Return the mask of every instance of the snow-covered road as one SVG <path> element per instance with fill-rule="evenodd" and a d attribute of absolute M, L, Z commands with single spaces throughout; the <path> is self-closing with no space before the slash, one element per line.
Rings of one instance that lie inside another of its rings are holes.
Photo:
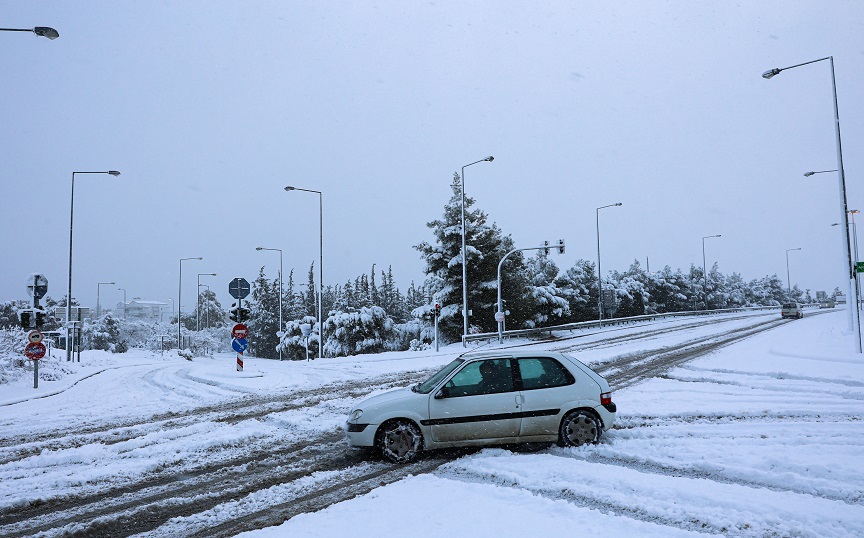
<path fill-rule="evenodd" d="M 655 379 L 616 392 L 620 421 L 600 445 L 575 449 L 552 448 L 531 455 L 490 448 L 479 452 L 431 454 L 412 467 L 401 468 L 362 459 L 346 450 L 341 428 L 348 408 L 363 395 L 420 379 L 462 350 L 457 346 L 438 353 L 396 353 L 298 363 L 246 359 L 246 372 L 234 372 L 232 356 L 186 360 L 137 352 L 120 355 L 86 353 L 81 365 L 58 364 L 58 380 L 32 388 L 32 377 L 0 388 L 0 535 L 52 536 L 75 531 L 88 535 L 222 535 L 281 522 L 280 514 L 297 515 L 280 527 L 256 531 L 262 535 L 353 536 L 390 535 L 405 520 L 419 536 L 452 536 L 454 523 L 478 536 L 524 536 L 571 527 L 577 517 L 580 531 L 595 528 L 607 535 L 673 535 L 694 532 L 733 535 L 857 535 L 864 533 L 863 480 L 854 465 L 864 454 L 864 360 L 850 351 L 852 337 L 841 332 L 846 317 L 839 311 L 791 322 L 732 345 L 752 327 L 777 320 L 775 314 L 736 317 L 699 327 L 692 320 L 637 327 L 546 342 L 541 347 L 569 349 L 611 378 L 639 366 L 665 361 L 678 367 Z M 681 364 L 695 347 L 708 356 Z M 477 506 L 466 519 L 464 506 Z"/>

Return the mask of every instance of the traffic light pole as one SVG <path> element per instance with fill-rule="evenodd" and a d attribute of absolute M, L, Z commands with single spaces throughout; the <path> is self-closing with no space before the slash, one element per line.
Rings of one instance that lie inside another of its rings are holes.
<path fill-rule="evenodd" d="M 435 318 L 434 324 L 435 330 L 435 348 L 436 354 L 439 350 L 438 328 L 440 313 L 440 306 L 436 303 L 434 318 Z"/>
<path fill-rule="evenodd" d="M 548 241 L 545 241 L 543 246 L 518 249 L 514 249 L 506 253 L 499 262 L 497 270 L 497 286 L 498 290 L 497 303 L 497 310 L 495 317 L 498 327 L 498 334 L 499 344 L 503 342 L 503 327 L 505 318 L 505 314 L 503 310 L 502 292 L 501 281 L 501 271 L 504 261 L 512 254 L 523 251 L 536 250 L 543 250 L 547 256 L 551 247 L 558 250 L 559 254 L 563 254 L 565 250 L 565 244 L 562 238 L 557 245 L 550 245 Z"/>
<path fill-rule="evenodd" d="M 243 351 L 238 351 L 236 358 L 237 365 L 236 370 L 239 372 L 243 372 Z M 246 321 L 242 319 L 242 298 L 238 298 L 237 321 L 243 323 L 241 322 Z"/>

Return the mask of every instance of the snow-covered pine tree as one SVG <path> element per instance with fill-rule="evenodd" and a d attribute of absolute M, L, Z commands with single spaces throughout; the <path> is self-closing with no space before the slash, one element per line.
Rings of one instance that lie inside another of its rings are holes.
<path fill-rule="evenodd" d="M 271 282 L 267 280 L 263 265 L 256 280 L 252 284 L 250 298 L 247 304 L 250 311 L 251 318 L 246 324 L 249 328 L 249 355 L 262 358 L 278 358 L 276 347 L 280 341 L 277 336 L 278 326 L 278 278 Z"/>
<path fill-rule="evenodd" d="M 226 324 L 226 314 L 217 298 L 215 292 L 206 288 L 203 292 L 199 293 L 196 317 L 197 315 L 197 323 L 201 329 L 212 327 L 224 327 Z"/>
<path fill-rule="evenodd" d="M 528 286 L 528 295 L 533 303 L 532 314 L 525 324 L 529 327 L 539 327 L 563 323 L 570 313 L 569 303 L 563 290 L 557 287 L 555 280 L 559 273 L 559 269 L 546 253 L 541 250 L 527 260 L 526 269 L 529 281 Z"/>
<path fill-rule="evenodd" d="M 426 262 L 426 290 L 434 294 L 443 306 L 438 327 L 445 342 L 460 340 L 463 328 L 462 305 L 461 211 L 462 195 L 460 176 L 455 172 L 451 186 L 453 195 L 445 206 L 443 219 L 426 223 L 435 236 L 435 243 L 423 242 L 415 246 Z M 512 237 L 503 235 L 497 224 L 487 225 L 488 216 L 480 209 L 470 209 L 474 204 L 474 199 L 465 197 L 465 227 L 467 259 L 467 281 L 468 309 L 474 313 L 469 320 L 470 332 L 493 332 L 497 327 L 494 317 L 497 300 L 497 265 L 500 260 L 513 246 Z M 518 253 L 510 257 L 518 270 L 512 270 L 503 276 L 502 290 L 507 290 L 508 282 L 522 275 L 522 257 Z M 516 296 L 504 294 L 512 313 L 519 305 L 519 301 L 524 294 L 524 289 L 516 289 Z"/>
<path fill-rule="evenodd" d="M 305 314 L 308 316 L 318 317 L 318 307 L 316 299 L 315 270 L 315 265 L 313 260 L 308 272 L 308 279 L 304 296 L 304 301 L 306 308 Z"/>
<path fill-rule="evenodd" d="M 586 321 L 597 319 L 598 313 L 597 279 L 594 262 L 578 258 L 572 267 L 556 278 L 556 285 L 561 291 L 564 298 L 568 301 L 569 315 L 561 321 L 567 323 Z"/>

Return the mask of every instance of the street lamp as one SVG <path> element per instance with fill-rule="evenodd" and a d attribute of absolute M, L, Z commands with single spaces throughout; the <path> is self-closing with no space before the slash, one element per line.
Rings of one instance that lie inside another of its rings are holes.
<path fill-rule="evenodd" d="M 196 331 L 200 331 L 200 309 L 201 305 L 200 300 L 200 286 L 201 288 L 200 280 L 200 276 L 218 276 L 214 273 L 202 273 L 197 275 L 197 281 L 198 287 L 196 293 L 199 297 L 196 301 Z"/>
<path fill-rule="evenodd" d="M 101 317 L 101 310 L 100 297 L 101 285 L 116 285 L 116 282 L 98 282 L 97 285 L 97 316 L 96 314 L 97 319 Z"/>
<path fill-rule="evenodd" d="M 495 159 L 491 155 L 483 159 L 462 166 L 461 185 L 461 246 L 462 268 L 462 300 L 463 306 L 462 310 L 463 320 L 463 347 L 467 347 L 466 337 L 468 333 L 468 325 L 467 284 L 467 267 L 466 244 L 465 202 L 466 197 L 465 192 L 465 168 L 469 166 L 483 162 L 491 162 Z"/>
<path fill-rule="evenodd" d="M 621 206 L 623 204 L 619 202 L 596 208 L 596 224 L 597 246 L 597 255 L 598 261 L 597 265 L 598 277 L 598 302 L 599 320 L 602 321 L 603 317 L 603 302 L 602 275 L 600 267 L 600 244 L 599 221 L 599 210 L 604 208 Z"/>
<path fill-rule="evenodd" d="M 791 284 L 789 266 L 789 251 L 799 251 L 803 249 L 800 247 L 797 248 L 787 249 L 786 252 L 787 277 L 787 300 L 791 300 Z"/>
<path fill-rule="evenodd" d="M 271 251 L 278 251 L 280 259 L 279 282 L 279 332 L 284 331 L 282 318 L 283 308 L 282 304 L 283 284 L 283 257 L 281 249 L 261 247 L 256 247 L 256 251 L 268 250 Z M 279 359 L 282 360 L 282 349 L 279 345 Z"/>
<path fill-rule="evenodd" d="M 69 246 L 68 290 L 67 295 L 66 322 L 67 362 L 71 360 L 71 355 L 72 351 L 69 342 L 71 341 L 70 336 L 71 313 L 72 291 L 72 259 L 74 204 L 74 183 L 76 174 L 109 174 L 116 177 L 121 173 L 117 171 L 99 171 L 95 172 L 85 171 L 77 171 L 72 173 L 71 191 L 70 198 L 70 223 Z"/>
<path fill-rule="evenodd" d="M 843 225 L 843 248 L 846 254 L 846 261 L 847 278 L 849 289 L 849 297 L 855 296 L 855 309 L 849 309 L 848 323 L 850 332 L 857 324 L 858 336 L 858 353 L 862 352 L 860 323 L 858 321 L 858 302 L 855 270 L 852 263 L 852 255 L 851 251 L 847 213 L 847 203 L 844 168 L 843 167 L 841 138 L 839 120 L 839 114 L 833 56 L 831 56 L 783 68 L 775 68 L 762 73 L 763 78 L 769 79 L 786 70 L 822 61 L 829 60 L 831 73 L 835 127 L 835 135 L 837 159 L 837 168 L 841 207 L 841 214 Z"/>
<path fill-rule="evenodd" d="M 805 177 L 809 177 L 814 175 L 817 174 L 822 173 L 837 172 L 837 170 L 827 170 L 823 171 L 810 171 L 803 174 Z"/>
<path fill-rule="evenodd" d="M 718 234 L 719 235 L 706 236 L 702 238 L 703 262 L 703 277 L 704 283 L 703 296 L 703 300 L 705 304 L 705 308 L 707 311 L 707 273 L 706 268 L 705 245 L 705 239 L 710 238 L 717 238 L 722 236 Z"/>
<path fill-rule="evenodd" d="M 124 316 L 123 316 L 125 321 L 127 318 L 127 302 L 126 289 L 122 288 L 118 288 L 118 291 L 123 291 L 123 303 L 124 307 L 123 308 Z"/>
<path fill-rule="evenodd" d="M 300 191 L 314 193 L 319 195 L 319 294 L 318 306 L 319 338 L 319 359 L 323 359 L 324 332 L 323 321 L 323 196 L 321 191 L 311 190 L 289 186 L 285 186 L 284 191 Z"/>
<path fill-rule="evenodd" d="M 182 349 L 182 332 L 181 334 L 182 321 L 181 317 L 182 311 L 182 262 L 188 260 L 202 260 L 202 257 L 193 257 L 191 258 L 181 258 L 179 264 L 180 268 L 179 275 L 178 298 L 177 307 L 178 305 L 178 350 Z"/>
<path fill-rule="evenodd" d="M 51 40 L 53 40 L 59 37 L 59 33 L 54 28 L 48 27 L 34 27 L 36 28 L 28 29 L 4 28 L 0 28 L 0 31 L 25 32 L 31 32 L 38 36 L 45 37 Z"/>

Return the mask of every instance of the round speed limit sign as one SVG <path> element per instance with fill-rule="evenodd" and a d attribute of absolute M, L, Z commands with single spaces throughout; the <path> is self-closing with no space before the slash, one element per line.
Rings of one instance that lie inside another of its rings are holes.
<path fill-rule="evenodd" d="M 43 334 L 40 331 L 34 330 L 29 332 L 27 337 L 29 342 L 34 344 L 42 342 L 43 338 Z"/>

